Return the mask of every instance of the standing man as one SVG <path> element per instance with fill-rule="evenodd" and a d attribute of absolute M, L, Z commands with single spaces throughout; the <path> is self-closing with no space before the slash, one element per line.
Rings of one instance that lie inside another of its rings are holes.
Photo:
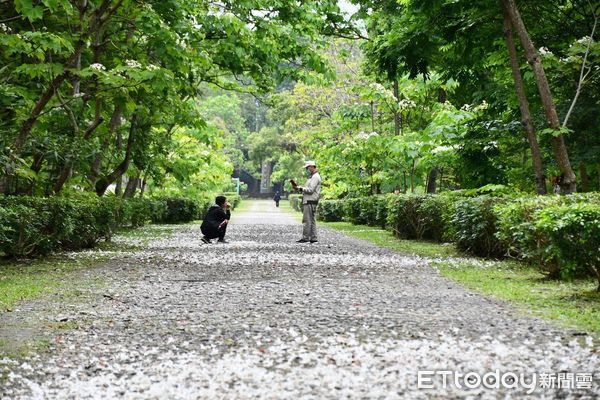
<path fill-rule="evenodd" d="M 215 199 L 215 205 L 210 207 L 201 225 L 201 231 L 204 236 L 200 239 L 206 244 L 211 243 L 211 239 L 218 238 L 218 243 L 228 243 L 225 239 L 226 229 L 231 216 L 230 206 L 225 196 L 217 196 Z"/>
<path fill-rule="evenodd" d="M 305 168 L 310 177 L 303 187 L 294 186 L 295 191 L 302 193 L 303 221 L 303 238 L 297 241 L 300 243 L 317 243 L 316 218 L 316 212 L 321 190 L 321 179 L 314 161 L 307 161 L 305 164 Z"/>

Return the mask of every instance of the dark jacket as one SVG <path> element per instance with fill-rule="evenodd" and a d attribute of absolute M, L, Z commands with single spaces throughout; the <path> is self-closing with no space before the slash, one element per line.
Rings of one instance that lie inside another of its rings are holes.
<path fill-rule="evenodd" d="M 229 220 L 231 215 L 230 210 L 226 210 L 221 207 L 217 205 L 212 205 L 209 209 L 202 223 L 201 228 L 202 229 L 216 230 L 219 226 L 225 219 Z"/>
<path fill-rule="evenodd" d="M 281 196 L 279 192 L 276 192 L 274 198 L 275 201 L 279 201 L 281 198 Z"/>

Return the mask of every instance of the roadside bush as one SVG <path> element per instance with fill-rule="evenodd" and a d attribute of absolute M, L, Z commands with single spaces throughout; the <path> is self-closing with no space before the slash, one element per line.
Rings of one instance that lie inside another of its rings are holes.
<path fill-rule="evenodd" d="M 343 212 L 343 200 L 324 200 L 319 202 L 317 214 L 318 218 L 323 221 L 330 222 L 335 222 L 342 221 L 344 213 Z"/>
<path fill-rule="evenodd" d="M 130 224 L 131 227 L 139 227 L 144 225 L 147 223 L 152 221 L 154 215 L 160 216 L 156 218 L 159 219 L 166 209 L 160 206 L 164 203 L 160 201 L 147 198 L 132 198 L 123 203 L 121 219 L 122 218 L 123 224 Z"/>
<path fill-rule="evenodd" d="M 600 204 L 591 204 L 577 203 L 566 205 L 551 206 L 541 210 L 537 215 L 535 226 L 539 233 L 549 245 L 545 246 L 543 250 L 543 258 L 544 264 L 557 265 L 561 278 L 570 278 L 590 273 L 596 277 L 599 283 L 598 289 L 600 292 Z"/>
<path fill-rule="evenodd" d="M 92 193 L 75 192 L 60 196 L 46 198 L 26 196 L 10 196 L 0 197 L 0 254 L 15 257 L 24 257 L 42 255 L 60 249 L 68 249 L 72 250 L 92 247 L 101 239 L 109 239 L 117 228 L 125 226 L 139 227 L 150 221 L 164 223 L 175 223 L 188 222 L 198 218 L 204 209 L 212 203 L 205 199 L 201 202 L 180 198 L 138 198 L 125 200 L 112 196 L 98 197 Z"/>
<path fill-rule="evenodd" d="M 89 248 L 93 247 L 100 239 L 110 239 L 117 228 L 123 225 L 122 211 L 123 200 L 117 198 L 113 196 L 108 196 L 100 198 L 94 194 L 86 193 L 85 195 L 81 194 L 76 197 L 60 198 L 52 199 L 58 202 L 59 200 L 66 206 L 72 207 L 68 216 L 74 225 L 72 232 L 66 232 L 61 247 L 70 249 Z"/>
<path fill-rule="evenodd" d="M 290 194 L 288 197 L 289 203 L 290 201 L 290 206 L 296 211 L 302 211 L 302 195 L 298 194 Z"/>
<path fill-rule="evenodd" d="M 361 198 L 352 198 L 344 199 L 343 203 L 344 219 L 354 224 L 369 224 L 370 219 L 371 220 L 375 218 L 370 214 L 374 213 L 374 212 L 371 206 L 372 202 L 371 197 L 363 197 Z"/>
<path fill-rule="evenodd" d="M 389 205 L 390 200 L 393 195 L 382 195 L 377 197 L 375 204 L 375 220 L 373 224 L 375 226 L 377 226 L 383 229 L 387 228 L 387 220 Z"/>
<path fill-rule="evenodd" d="M 424 228 L 422 238 L 439 242 L 450 241 L 454 239 L 455 232 L 452 224 L 452 220 L 455 210 L 454 206 L 455 202 L 451 197 L 442 195 L 427 195 L 422 198 L 419 206 L 418 215 Z"/>
<path fill-rule="evenodd" d="M 154 214 L 157 219 L 153 219 L 153 223 L 165 223 L 169 224 L 189 222 L 199 218 L 202 212 L 201 208 L 201 204 L 193 200 L 184 198 L 160 198 L 159 200 L 165 203 L 165 212 Z"/>
<path fill-rule="evenodd" d="M 4 222 L 12 218 L 12 211 L 9 209 L 7 209 L 0 205 L 0 244 L 8 242 L 12 231 L 12 228 Z"/>
<path fill-rule="evenodd" d="M 481 257 L 515 257 L 538 266 L 552 278 L 568 278 L 590 274 L 598 279 L 600 288 L 600 193 L 577 194 L 565 196 L 529 196 L 512 197 L 505 187 L 496 185 L 470 191 L 444 193 L 439 195 L 390 195 L 322 201 L 319 206 L 319 218 L 324 221 L 346 220 L 356 224 L 380 225 L 389 229 L 403 239 L 427 239 L 439 241 L 452 241 L 459 250 Z"/>
<path fill-rule="evenodd" d="M 477 197 L 460 199 L 456 204 L 456 208 L 452 220 L 455 231 L 455 243 L 458 249 L 478 256 L 487 257 L 499 257 L 506 254 L 506 248 L 500 240 L 496 237 L 497 227 L 497 217 L 494 211 L 494 206 L 505 201 L 505 198 L 499 197 L 493 197 L 489 195 L 485 195 Z"/>
<path fill-rule="evenodd" d="M 552 278 L 565 278 L 590 273 L 597 277 L 597 271 L 593 265 L 600 265 L 595 257 L 600 252 L 597 241 L 594 245 L 594 221 L 599 221 L 594 215 L 600 208 L 600 195 L 595 193 L 564 196 L 522 197 L 494 208 L 498 218 L 498 228 L 497 237 L 504 243 L 509 255 L 538 266 Z M 566 247 L 568 243 L 570 252 Z"/>
<path fill-rule="evenodd" d="M 443 227 L 442 220 L 442 209 L 438 206 L 444 203 L 431 195 L 410 195 L 398 195 L 388 203 L 388 207 L 387 220 L 389 225 L 398 237 L 406 239 L 434 239 L 439 240 L 442 236 Z"/>
<path fill-rule="evenodd" d="M 52 250 L 59 244 L 55 241 L 49 241 L 47 232 L 50 225 L 50 215 L 49 211 L 36 210 L 29 204 L 21 204 L 13 198 L 2 198 L 0 207 L 4 208 L 3 217 L 1 221 L 3 236 L 4 240 L 0 241 L 0 252 L 10 256 L 25 256 L 35 252 L 44 254 Z"/>
<path fill-rule="evenodd" d="M 48 253 L 59 248 L 74 249 L 93 246 L 101 238 L 108 238 L 119 223 L 120 203 L 107 198 L 99 198 L 94 195 L 80 195 L 73 197 L 60 197 L 44 198 L 25 196 L 14 196 L 0 198 L 0 206 L 7 211 L 4 219 L 0 222 L 6 239 L 0 243 L 0 251 L 7 255 L 19 257 Z"/>
<path fill-rule="evenodd" d="M 225 195 L 232 206 L 233 210 L 234 209 L 239 205 L 242 199 L 240 195 L 239 195 L 235 192 L 226 192 L 222 194 Z"/>

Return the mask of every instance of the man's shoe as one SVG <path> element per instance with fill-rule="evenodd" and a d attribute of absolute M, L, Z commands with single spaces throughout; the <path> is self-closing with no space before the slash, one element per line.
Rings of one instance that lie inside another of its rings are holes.
<path fill-rule="evenodd" d="M 298 243 L 309 243 L 310 241 L 306 239 L 301 239 L 296 242 Z"/>
<path fill-rule="evenodd" d="M 217 243 L 221 243 L 225 244 L 230 243 L 224 239 L 219 239 L 217 242 Z"/>
<path fill-rule="evenodd" d="M 201 238 L 201 241 L 206 244 L 210 244 L 211 242 L 211 240 L 204 236 L 204 237 Z"/>
<path fill-rule="evenodd" d="M 316 240 L 310 240 L 310 243 L 316 243 L 319 241 L 315 239 Z"/>

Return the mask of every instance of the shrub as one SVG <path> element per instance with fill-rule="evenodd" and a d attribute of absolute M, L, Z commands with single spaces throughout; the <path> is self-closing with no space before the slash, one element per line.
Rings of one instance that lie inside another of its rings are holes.
<path fill-rule="evenodd" d="M 109 239 L 118 227 L 129 225 L 135 227 L 140 226 L 151 220 L 155 222 L 170 223 L 187 222 L 198 218 L 203 207 L 207 207 L 211 203 L 206 200 L 202 203 L 193 200 L 177 198 L 138 198 L 125 200 L 112 196 L 98 197 L 92 193 L 75 192 L 66 195 L 47 198 L 26 196 L 12 196 L 0 197 L 0 253 L 7 256 L 20 257 L 42 255 L 58 249 L 76 249 L 92 247 L 101 239 Z"/>
<path fill-rule="evenodd" d="M 124 224 L 130 224 L 131 227 L 140 227 L 151 221 L 156 210 L 161 210 L 160 204 L 163 204 L 159 201 L 147 198 L 132 198 L 123 203 L 121 219 Z"/>
<path fill-rule="evenodd" d="M 370 204 L 369 198 L 349 198 L 344 200 L 343 205 L 344 219 L 354 224 L 367 224 L 369 220 L 369 214 L 371 211 L 368 205 Z"/>
<path fill-rule="evenodd" d="M 456 232 L 455 237 L 455 242 L 458 249 L 478 256 L 487 257 L 498 257 L 506 254 L 506 248 L 500 240 L 496 237 L 497 227 L 497 217 L 493 209 L 495 205 L 504 202 L 506 198 L 500 197 L 493 197 L 489 195 L 484 195 L 479 197 L 459 199 L 455 206 L 456 208 L 452 220 L 453 225 Z"/>
<path fill-rule="evenodd" d="M 343 210 L 343 200 L 324 200 L 319 202 L 317 214 L 318 218 L 323 221 L 329 222 L 333 222 L 342 221 L 344 215 Z"/>
<path fill-rule="evenodd" d="M 199 218 L 202 213 L 202 205 L 194 200 L 183 198 L 161 198 L 157 200 L 164 202 L 164 212 L 154 214 L 153 223 L 166 223 L 168 224 L 189 222 Z"/>
<path fill-rule="evenodd" d="M 239 195 L 235 192 L 226 192 L 222 194 L 225 195 L 232 206 L 233 210 L 234 209 L 239 205 L 242 199 L 240 195 Z"/>
<path fill-rule="evenodd" d="M 396 235 L 404 239 L 417 239 L 432 238 L 432 234 L 427 234 L 433 230 L 427 224 L 434 225 L 436 220 L 436 215 L 427 215 L 427 211 L 435 211 L 435 204 L 433 200 L 429 201 L 424 209 L 423 206 L 431 195 L 414 195 L 398 195 L 389 202 L 387 217 L 388 223 Z"/>
<path fill-rule="evenodd" d="M 296 211 L 302 211 L 302 195 L 298 194 L 290 194 L 288 197 L 289 203 L 290 201 L 290 206 Z"/>
<path fill-rule="evenodd" d="M 455 211 L 455 200 L 448 196 L 440 195 L 427 195 L 421 199 L 418 211 L 418 217 L 422 220 L 423 230 L 422 238 L 432 240 L 439 242 L 446 241 L 452 241 L 454 238 L 454 232 L 452 222 L 452 217 Z"/>
<path fill-rule="evenodd" d="M 387 219 L 389 206 L 389 202 L 392 195 L 384 195 L 382 196 L 378 196 L 375 202 L 375 219 L 373 225 L 385 229 L 387 225 Z"/>
<path fill-rule="evenodd" d="M 559 204 L 563 201 L 561 197 L 557 196 L 551 196 L 547 197 L 526 197 L 514 199 L 513 201 L 497 205 L 493 208 L 497 218 L 496 226 L 497 230 L 496 236 L 502 243 L 508 256 L 523 259 L 532 262 L 541 262 L 540 248 L 544 246 L 540 242 L 541 238 L 537 235 L 537 231 L 535 227 L 535 214 L 541 209 L 551 204 Z"/>
<path fill-rule="evenodd" d="M 1 245 L 0 250 L 7 255 L 21 257 L 48 253 L 59 248 L 74 249 L 93 246 L 101 238 L 108 238 L 119 223 L 120 203 L 117 199 L 99 198 L 92 194 L 88 195 L 81 194 L 73 197 L 59 197 L 45 198 L 25 196 L 4 197 L 0 199 L 0 204 L 5 210 L 5 217 L 2 221 L 2 230 L 6 239 Z"/>
<path fill-rule="evenodd" d="M 591 258 L 587 247 L 591 240 L 583 239 L 578 243 L 571 241 L 573 234 L 569 229 L 576 229 L 571 225 L 575 223 L 584 224 L 579 227 L 582 233 L 591 227 L 587 226 L 594 221 L 588 208 L 582 215 L 581 206 L 587 206 L 594 210 L 600 208 L 600 196 L 596 194 L 577 194 L 566 196 L 525 197 L 517 199 L 494 208 L 498 218 L 498 229 L 497 236 L 504 244 L 508 251 L 509 255 L 539 266 L 553 278 L 570 277 L 590 271 L 596 276 L 596 270 L 589 267 Z M 578 258 L 564 249 L 556 243 L 569 243 L 570 240 L 574 250 L 583 258 Z"/>
<path fill-rule="evenodd" d="M 591 273 L 597 277 L 599 284 L 598 288 L 600 292 L 600 205 L 594 204 L 575 203 L 574 204 L 550 206 L 539 211 L 535 223 L 535 228 L 548 244 L 543 249 L 543 262 L 552 265 L 559 265 L 558 269 L 562 278 L 570 278 Z"/>
<path fill-rule="evenodd" d="M 454 241 L 458 249 L 478 256 L 489 257 L 513 256 L 538 265 L 552 277 L 563 278 L 592 274 L 600 281 L 600 194 L 596 193 L 561 196 L 529 196 L 511 197 L 504 186 L 491 186 L 479 190 L 444 193 L 440 195 L 390 195 L 322 201 L 319 206 L 319 218 L 325 221 L 338 221 L 344 219 L 356 224 L 381 225 L 393 230 L 396 235 L 406 239 L 430 239 L 438 241 Z M 489 194 L 477 195 L 481 191 Z"/>
<path fill-rule="evenodd" d="M 1 206 L 4 209 L 2 223 L 2 230 L 4 238 L 0 243 L 0 251 L 7 255 L 20 257 L 29 255 L 35 252 L 43 254 L 52 250 L 58 243 L 48 240 L 48 231 L 50 224 L 50 213 L 46 211 L 37 210 L 29 204 L 23 204 L 14 198 L 1 198 L 2 203 Z"/>
<path fill-rule="evenodd" d="M 66 234 L 62 243 L 62 247 L 70 249 L 89 248 L 93 247 L 101 238 L 109 239 L 117 228 L 118 226 L 122 225 L 122 212 L 121 214 L 122 201 L 114 196 L 100 198 L 93 194 L 89 194 L 89 196 L 80 196 L 73 198 L 56 199 L 56 201 L 62 200 L 65 204 L 69 204 L 72 208 L 69 212 L 68 216 L 74 223 L 74 229 L 70 232 Z"/>

